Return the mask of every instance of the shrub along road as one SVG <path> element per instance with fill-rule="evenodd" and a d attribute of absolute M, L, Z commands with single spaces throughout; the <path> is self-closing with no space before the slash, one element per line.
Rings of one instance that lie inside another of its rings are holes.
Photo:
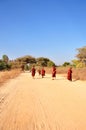
<path fill-rule="evenodd" d="M 31 74 L 29 73 L 22 73 L 21 75 L 14 79 L 9 80 L 9 81 L 2 86 L 0 88 L 0 130 L 86 130 L 86 82 L 80 81 L 75 81 L 71 82 L 66 79 L 66 78 L 61 76 L 57 74 L 56 80 L 52 80 L 50 75 L 46 75 L 45 78 L 41 78 L 37 74 L 35 79 L 32 79 Z"/>

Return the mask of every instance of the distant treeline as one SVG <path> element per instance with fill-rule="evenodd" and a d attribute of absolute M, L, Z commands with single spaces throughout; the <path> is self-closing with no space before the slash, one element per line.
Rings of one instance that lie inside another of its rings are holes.
<path fill-rule="evenodd" d="M 10 60 L 9 58 L 5 53 L 2 57 L 2 59 L 0 59 L 0 70 L 8 70 L 17 68 L 21 68 L 27 70 L 31 68 L 33 66 L 31 65 L 39 66 L 50 67 L 54 65 L 57 66 L 59 65 L 56 65 L 53 61 L 48 58 L 42 57 L 36 58 L 32 56 L 28 55 L 21 57 L 17 58 L 14 60 Z M 67 66 L 71 66 L 79 68 L 86 67 L 86 45 L 85 47 L 79 48 L 77 49 L 78 53 L 76 56 L 77 59 L 73 59 L 71 62 L 71 63 L 66 61 L 66 62 L 63 63 L 63 65 L 60 65 L 65 67 Z M 58 59 L 57 59 L 58 61 L 60 60 Z"/>
<path fill-rule="evenodd" d="M 51 67 L 52 66 L 56 64 L 48 58 L 41 57 L 37 58 L 33 58 L 35 57 L 29 55 L 17 58 L 18 59 L 13 60 L 9 60 L 8 56 L 7 55 L 3 55 L 2 58 L 1 60 L 0 58 L 0 70 L 8 70 L 18 68 L 26 69 L 26 70 L 30 69 L 32 65 L 41 66 L 47 67 Z"/>

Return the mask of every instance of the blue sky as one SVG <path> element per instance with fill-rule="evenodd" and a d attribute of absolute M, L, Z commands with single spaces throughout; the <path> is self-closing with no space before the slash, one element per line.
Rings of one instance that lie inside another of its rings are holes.
<path fill-rule="evenodd" d="M 77 53 L 76 49 L 81 47 L 86 46 L 86 1 L 84 0 L 0 0 L 0 59 L 4 53 L 5 54 L 11 59 L 14 59 L 23 56 L 27 55 L 31 55 L 35 57 L 45 57 L 49 58 L 54 61 L 57 65 L 62 64 L 66 61 L 70 62 L 72 60 L 76 58 L 77 57 L 75 57 Z"/>

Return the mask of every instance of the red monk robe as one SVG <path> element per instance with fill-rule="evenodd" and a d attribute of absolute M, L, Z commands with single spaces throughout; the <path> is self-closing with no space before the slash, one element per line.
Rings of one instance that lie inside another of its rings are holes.
<path fill-rule="evenodd" d="M 67 79 L 71 81 L 72 81 L 72 68 L 69 68 L 67 75 Z"/>
<path fill-rule="evenodd" d="M 32 72 L 32 77 L 34 78 L 36 71 L 35 67 L 33 65 Z"/>
<path fill-rule="evenodd" d="M 38 69 L 39 77 L 41 75 L 41 71 L 42 70 Z"/>
<path fill-rule="evenodd" d="M 42 79 L 45 75 L 45 71 L 43 67 L 41 71 Z"/>
<path fill-rule="evenodd" d="M 52 71 L 52 79 L 56 78 L 56 68 L 57 67 L 53 66 Z"/>

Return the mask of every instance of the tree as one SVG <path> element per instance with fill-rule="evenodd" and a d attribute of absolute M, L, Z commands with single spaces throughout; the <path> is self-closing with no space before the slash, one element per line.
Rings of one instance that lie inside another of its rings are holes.
<path fill-rule="evenodd" d="M 24 56 L 16 59 L 17 62 L 29 63 L 34 64 L 32 63 L 36 63 L 36 59 L 34 57 L 27 55 L 28 56 Z"/>
<path fill-rule="evenodd" d="M 71 65 L 69 62 L 64 62 L 63 66 L 65 67 Z"/>
<path fill-rule="evenodd" d="M 9 59 L 7 55 L 3 55 L 2 58 L 3 62 L 8 63 Z"/>
<path fill-rule="evenodd" d="M 54 66 L 56 64 L 52 61 L 48 61 L 47 66 L 50 67 Z"/>
<path fill-rule="evenodd" d="M 73 61 L 72 59 L 72 66 L 79 68 L 85 67 L 85 66 L 84 62 L 83 62 L 79 60 L 74 59 Z"/>
<path fill-rule="evenodd" d="M 11 69 L 11 65 L 6 63 L 2 61 L 1 63 L 0 61 L 0 70 L 10 70 Z"/>
<path fill-rule="evenodd" d="M 51 66 L 55 64 L 55 63 L 50 60 L 50 59 L 42 57 L 38 57 L 40 58 L 37 58 L 37 65 L 44 66 Z"/>
<path fill-rule="evenodd" d="M 84 62 L 85 67 L 86 65 L 86 46 L 85 46 L 81 48 L 76 49 L 78 50 L 78 54 L 76 56 L 83 64 Z"/>
<path fill-rule="evenodd" d="M 76 49 L 78 50 L 78 54 L 75 56 L 81 61 L 82 61 L 86 60 L 86 46 L 84 47 Z"/>
<path fill-rule="evenodd" d="M 2 57 L 2 61 L 0 58 L 0 70 L 7 70 L 11 69 L 11 63 L 10 65 L 9 59 L 7 55 L 3 55 Z"/>
<path fill-rule="evenodd" d="M 80 62 L 80 61 L 75 59 L 73 60 L 72 61 L 72 65 L 75 67 L 77 67 Z"/>

